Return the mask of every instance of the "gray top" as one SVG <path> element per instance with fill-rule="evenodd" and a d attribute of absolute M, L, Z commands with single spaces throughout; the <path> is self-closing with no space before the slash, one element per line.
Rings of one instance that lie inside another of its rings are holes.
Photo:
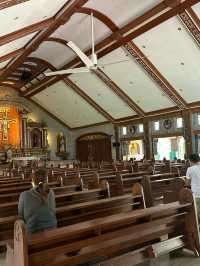
<path fill-rule="evenodd" d="M 57 226 L 56 213 L 55 215 L 56 210 L 55 197 L 54 193 L 51 189 L 48 195 L 47 199 L 44 203 L 39 192 L 37 192 L 37 188 L 33 188 L 29 190 L 22 192 L 19 199 L 18 209 L 18 213 L 19 215 L 24 221 L 27 227 L 27 229 L 29 233 L 33 233 L 37 232 L 54 228 Z"/>

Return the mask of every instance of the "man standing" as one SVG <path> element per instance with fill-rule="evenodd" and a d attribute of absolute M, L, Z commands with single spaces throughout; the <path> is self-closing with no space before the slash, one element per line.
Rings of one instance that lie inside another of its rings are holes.
<path fill-rule="evenodd" d="M 186 176 L 189 182 L 190 184 L 191 182 L 191 189 L 195 198 L 196 201 L 198 216 L 200 222 L 200 158 L 198 154 L 192 154 L 189 156 L 190 164 L 191 165 L 187 170 Z"/>

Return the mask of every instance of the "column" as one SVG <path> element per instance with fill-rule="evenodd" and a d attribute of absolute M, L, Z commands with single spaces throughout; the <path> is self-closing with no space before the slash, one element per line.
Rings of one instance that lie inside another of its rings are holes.
<path fill-rule="evenodd" d="M 27 113 L 22 112 L 21 115 L 21 148 L 23 149 L 27 149 Z"/>
<path fill-rule="evenodd" d="M 119 142 L 120 144 L 119 137 L 119 127 L 115 125 L 114 126 L 114 130 L 115 138 L 116 148 L 115 146 L 116 152 L 116 160 L 120 160 L 120 149 Z"/>
<path fill-rule="evenodd" d="M 27 148 L 30 149 L 31 149 L 31 128 L 29 127 L 27 127 Z"/>
<path fill-rule="evenodd" d="M 47 128 L 42 128 L 42 148 L 47 148 Z"/>
<path fill-rule="evenodd" d="M 183 114 L 184 128 L 183 135 L 185 139 L 186 156 L 187 159 L 188 157 L 193 151 L 192 138 L 193 140 L 192 123 L 192 115 L 190 110 L 185 110 L 181 113 Z"/>
<path fill-rule="evenodd" d="M 150 123 L 148 119 L 144 118 L 143 122 L 144 128 L 144 149 L 145 159 L 148 160 L 152 160 L 153 158 L 153 152 L 152 143 L 151 130 Z"/>

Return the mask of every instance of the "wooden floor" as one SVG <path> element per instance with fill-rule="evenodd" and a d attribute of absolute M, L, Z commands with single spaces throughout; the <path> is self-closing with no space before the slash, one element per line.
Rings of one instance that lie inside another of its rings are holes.
<path fill-rule="evenodd" d="M 200 264 L 200 258 L 196 258 L 193 254 L 186 251 L 182 252 L 176 252 L 176 253 L 172 255 L 170 259 L 169 258 L 168 256 L 155 260 L 150 263 L 147 263 L 139 265 L 137 266 L 199 266 Z M 5 254 L 0 254 L 0 266 L 6 266 L 5 261 Z M 101 264 L 98 264 L 94 266 L 101 266 Z M 127 266 L 125 265 L 120 265 L 123 266 Z M 128 265 L 130 266 L 132 264 Z M 114 266 L 113 264 L 112 266 Z"/>

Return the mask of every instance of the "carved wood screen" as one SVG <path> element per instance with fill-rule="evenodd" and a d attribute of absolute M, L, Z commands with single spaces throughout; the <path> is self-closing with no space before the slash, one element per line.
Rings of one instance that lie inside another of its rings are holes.
<path fill-rule="evenodd" d="M 111 161 L 112 159 L 111 146 L 111 141 L 110 136 L 107 135 L 102 133 L 93 133 L 95 134 L 90 134 L 82 136 L 77 139 L 77 159 L 81 161 L 94 161 L 98 162 L 103 161 Z"/>

